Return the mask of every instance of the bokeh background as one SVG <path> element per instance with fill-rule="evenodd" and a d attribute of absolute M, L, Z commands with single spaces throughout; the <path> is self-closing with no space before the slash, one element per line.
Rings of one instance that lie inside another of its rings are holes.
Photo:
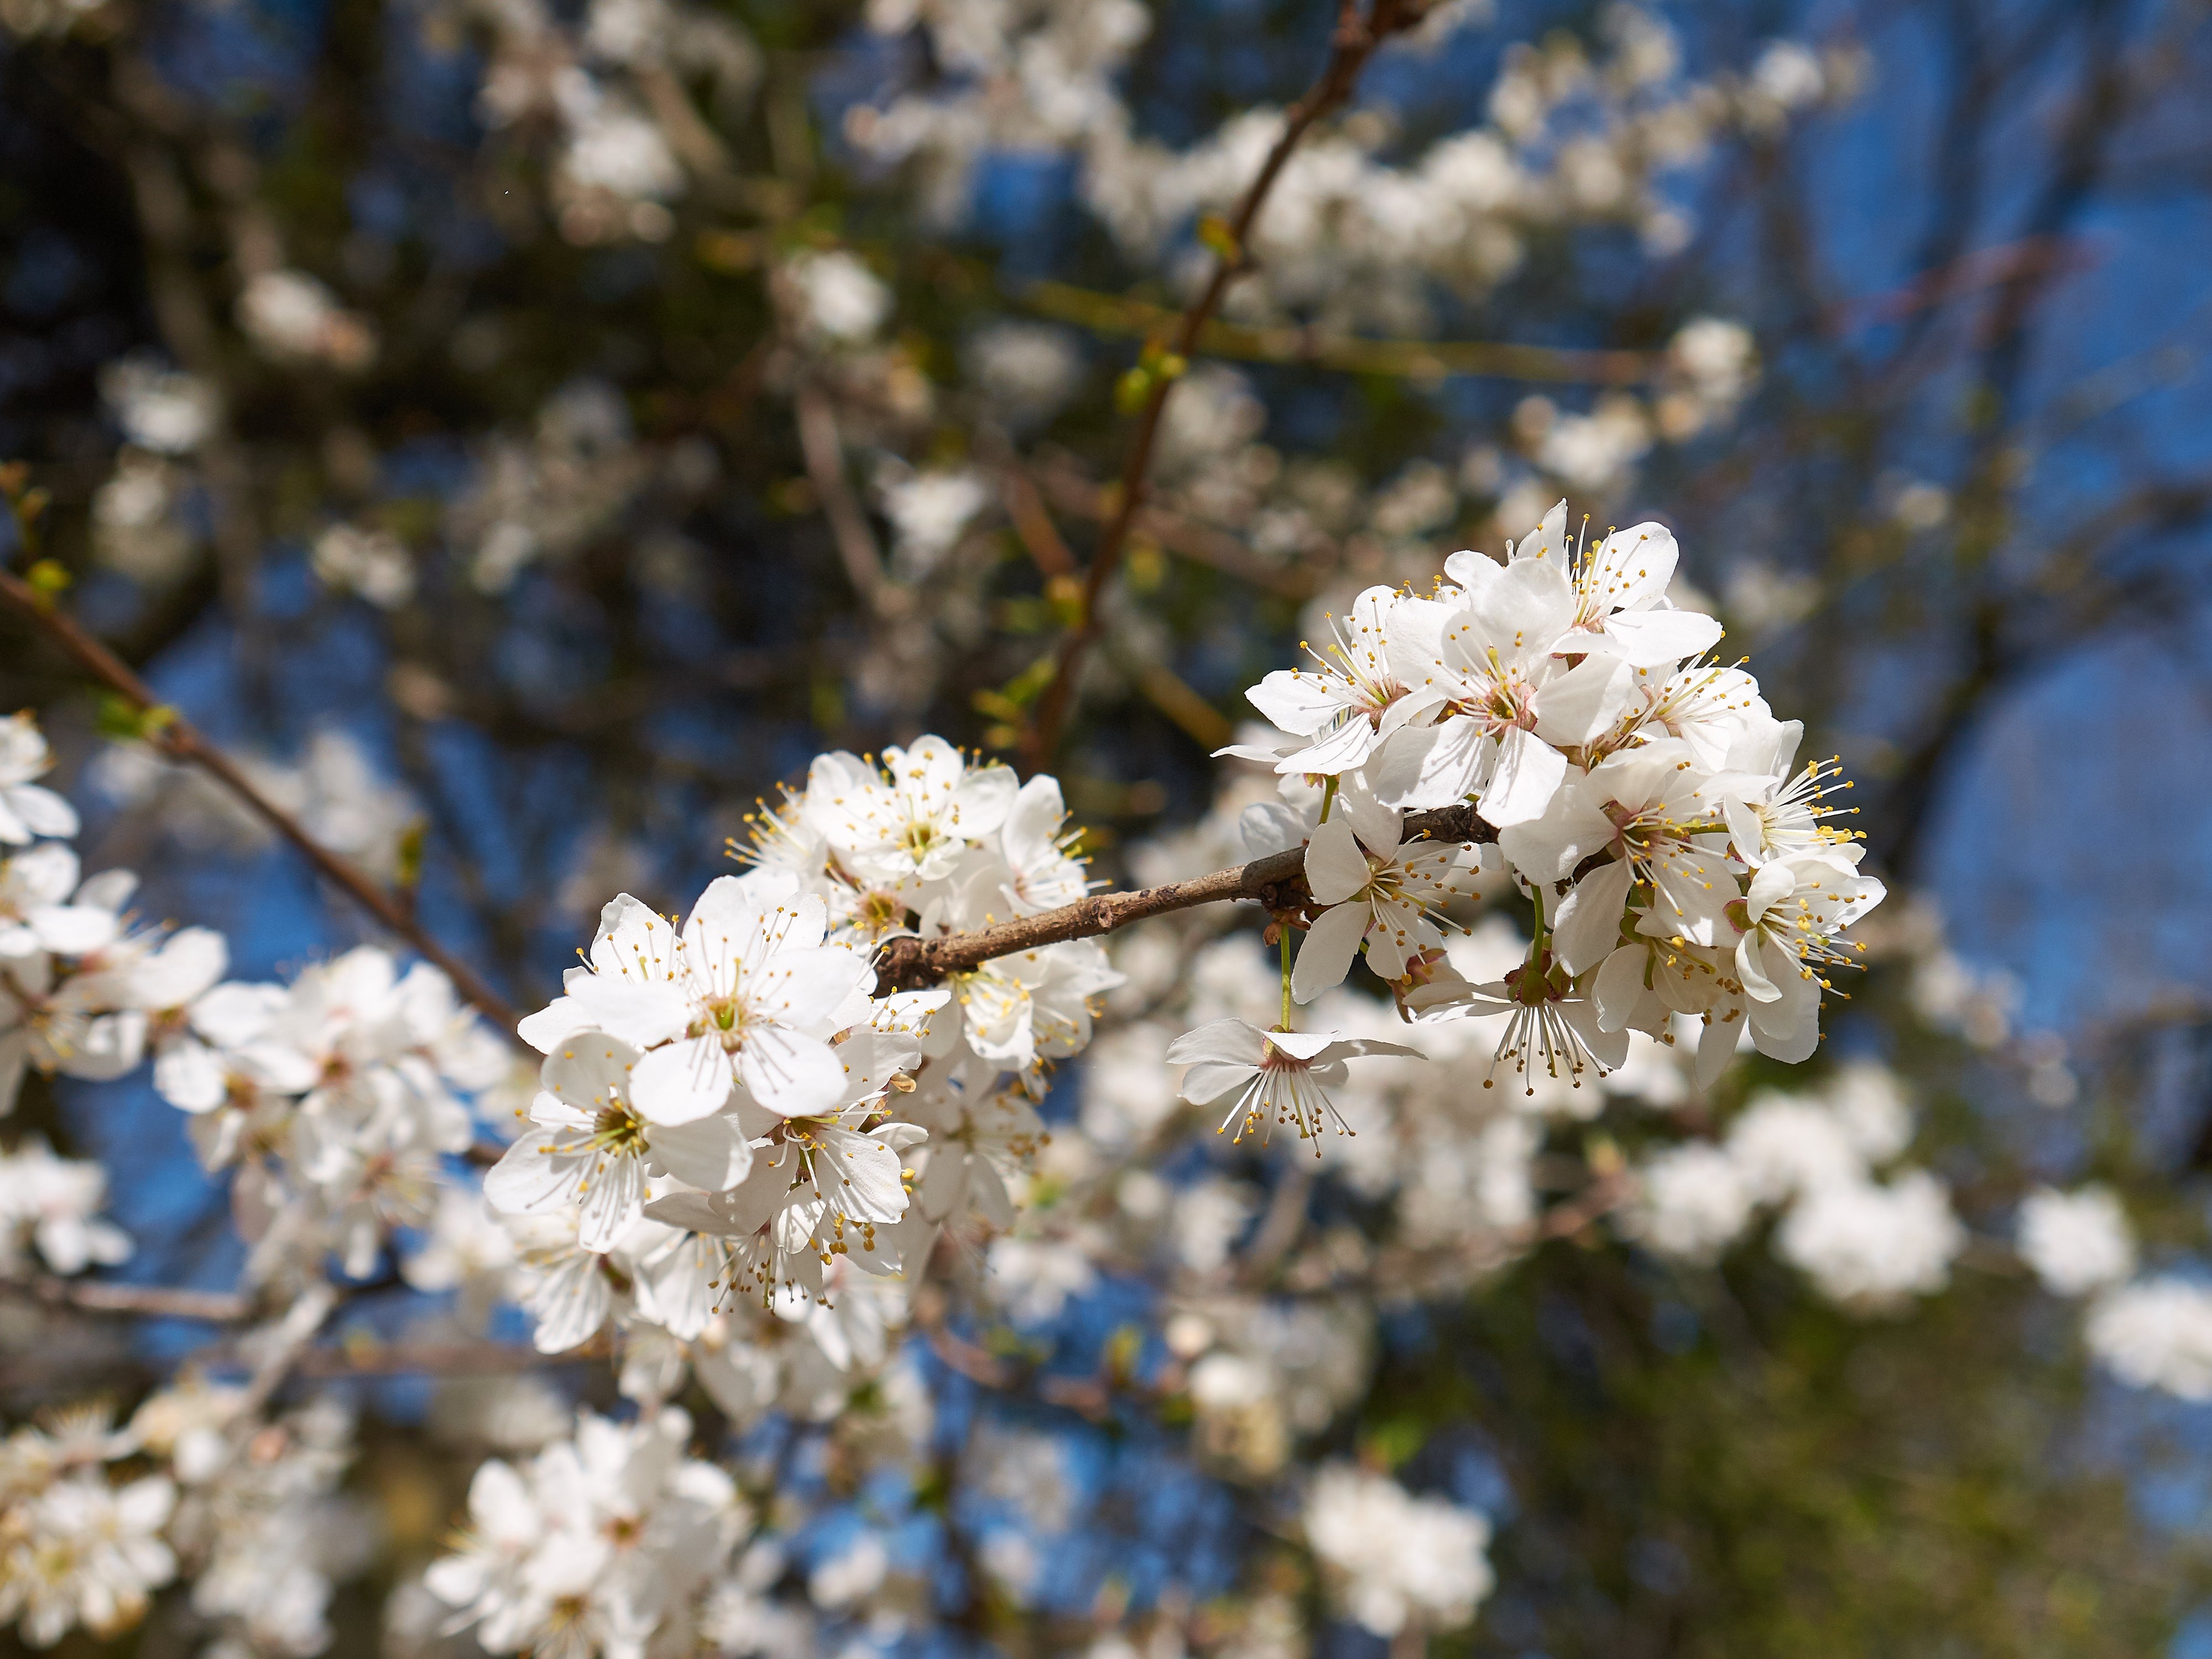
<path fill-rule="evenodd" d="M 542 1004 L 615 890 L 681 910 L 761 799 L 824 749 L 866 750 L 931 730 L 1017 760 L 1127 442 L 1124 376 L 1191 291 L 1205 214 L 1229 208 L 1260 155 L 1247 112 L 1285 106 L 1314 78 L 1337 17 L 1316 0 L 4 0 L 0 40 L 0 455 L 29 463 L 76 614 L 523 1007 Z M 1427 580 L 1453 548 L 1500 550 L 1562 495 L 1599 526 L 1660 518 L 1777 708 L 1842 760 L 1892 904 L 1831 1048 L 1887 1061 L 1918 1109 L 1917 1156 L 1993 1237 L 2027 1186 L 2098 1177 L 2122 1191 L 2157 1263 L 2193 1270 L 2212 1156 L 2212 19 L 2185 0 L 1599 6 L 1455 3 L 1380 54 L 1262 220 L 1257 263 L 1171 404 L 1155 500 L 1108 599 L 1055 764 L 1097 870 L 1120 884 L 1205 869 L 1243 690 L 1364 584 Z M 1597 1228 L 1442 1282 L 1365 1283 L 1347 1323 L 1317 1338 L 1352 1374 L 1271 1463 L 1223 1453 L 1172 1399 L 1099 1413 L 979 1382 L 926 1352 L 936 1462 L 862 1481 L 816 1426 L 756 1427 L 745 1455 L 790 1493 L 794 1583 L 867 1528 L 915 1589 L 896 1620 L 830 1603 L 804 1644 L 937 1651 L 1224 1650 L 1273 1573 L 1285 1480 L 1325 1457 L 1364 1456 L 1490 1517 L 1498 1589 L 1439 1650 L 1510 1655 L 2212 1654 L 2212 1415 L 2097 1372 L 2066 1310 L 1994 1251 L 1902 1310 L 1839 1310 L 1751 1243 L 1709 1269 L 1663 1264 Z M 0 634 L 0 705 L 39 708 L 88 823 L 87 860 L 139 869 L 146 914 L 222 928 L 241 975 L 279 977 L 374 932 L 293 854 L 125 732 L 60 656 L 17 629 Z M 227 1285 L 240 1251 L 174 1111 L 131 1082 L 33 1085 L 15 1121 L 107 1162 L 143 1280 Z M 379 1598 L 435 1545 L 467 1471 L 427 1426 L 441 1384 L 419 1376 L 356 1383 L 377 1547 L 344 1592 L 336 1652 L 391 1651 Z M 1026 1319 L 976 1301 L 963 1328 L 1085 1375 L 1115 1332 L 1158 1323 L 1175 1273 L 1131 1267 Z M 204 1333 L 160 1325 L 85 1350 L 85 1384 L 123 1388 L 189 1353 Z M 1309 1598 L 1283 1649 L 1355 1655 L 1385 1644 Z M 18 1415 L 79 1384 L 0 1361 Z M 1237 1164 L 1252 1222 L 1286 1178 L 1281 1160 Z M 1316 1204 L 1357 1232 L 1372 1200 L 1324 1174 Z M 1544 1130 L 1559 1157 L 1626 1130 L 1565 1121 Z M 555 1366 L 532 1382 L 608 1401 L 606 1377 Z M 1045 1466 L 1060 1497 L 1041 1521 L 1012 1469 Z M 1010 1514 L 1036 1559 L 988 1567 Z M 1044 1109 L 1079 1121 L 1081 1064 Z"/>

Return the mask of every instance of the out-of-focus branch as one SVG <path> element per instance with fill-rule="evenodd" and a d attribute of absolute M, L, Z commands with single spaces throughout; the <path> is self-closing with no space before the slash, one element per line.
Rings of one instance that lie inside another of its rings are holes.
<path fill-rule="evenodd" d="M 1050 911 L 974 931 L 927 939 L 908 937 L 891 939 L 880 948 L 874 963 L 880 984 L 906 989 L 932 984 L 951 974 L 971 970 L 987 961 L 1063 941 L 1100 936 L 1155 916 L 1213 902 L 1248 898 L 1282 908 L 1304 902 L 1304 848 L 1298 848 L 1192 879 L 1131 892 L 1094 894 Z M 1467 805 L 1409 815 L 1404 826 L 1407 837 L 1463 844 L 1495 842 L 1497 833 Z"/>
<path fill-rule="evenodd" d="M 1170 348 L 1173 356 L 1188 362 L 1233 282 L 1249 269 L 1248 239 L 1270 192 L 1298 144 L 1321 118 L 1346 101 L 1369 58 L 1387 37 L 1419 21 L 1423 8 L 1407 0 L 1375 0 L 1371 10 L 1363 16 L 1358 0 L 1343 0 L 1331 55 L 1318 80 L 1288 112 L 1283 131 L 1220 237 L 1210 279 L 1181 320 Z M 1098 635 L 1101 601 L 1121 562 L 1144 497 L 1164 414 L 1178 378 L 1165 369 L 1153 375 L 1125 458 L 1115 510 L 1104 526 L 1086 575 L 1079 616 L 1060 642 L 1053 678 L 1044 689 L 1023 744 L 1031 769 L 1044 767 L 1055 753 L 1072 703 L 1084 659 Z"/>
<path fill-rule="evenodd" d="M 829 397 L 811 379 L 801 379 L 794 397 L 798 430 L 807 472 L 853 588 L 870 613 L 881 617 L 896 609 L 897 590 L 889 580 L 863 509 L 847 477 L 843 447 Z"/>
<path fill-rule="evenodd" d="M 519 1014 L 481 975 L 428 933 L 401 904 L 352 864 L 315 840 L 294 817 L 269 799 L 232 759 L 174 709 L 163 703 L 132 669 L 38 590 L 13 572 L 0 570 L 0 607 L 10 611 L 49 638 L 94 678 L 131 704 L 140 715 L 147 738 L 163 751 L 207 773 L 303 855 L 326 878 L 447 975 L 461 995 L 510 1038 L 514 1038 Z"/>
<path fill-rule="evenodd" d="M 28 1279 L 0 1281 L 0 1289 L 45 1304 L 85 1312 L 132 1316 L 172 1317 L 210 1323 L 236 1323 L 250 1318 L 254 1310 L 251 1297 L 240 1293 L 42 1276 Z"/>
<path fill-rule="evenodd" d="M 605 1360 L 608 1351 L 601 1343 L 558 1354 L 545 1354 L 527 1345 L 484 1340 L 427 1340 L 355 1345 L 344 1343 L 308 1349 L 300 1355 L 293 1369 L 300 1376 L 315 1377 L 384 1376 L 410 1374 L 449 1376 L 507 1375 L 550 1367 Z"/>
<path fill-rule="evenodd" d="M 1544 383 L 1631 385 L 1654 379 L 1665 366 L 1662 354 L 1638 350 L 1562 349 L 1495 341 L 1428 341 L 1325 334 L 1309 327 L 1240 325 L 1211 319 L 1193 341 L 1198 355 L 1233 360 L 1298 364 L 1356 374 L 1426 380 L 1460 376 L 1483 376 Z M 1040 281 L 1024 287 L 1017 296 L 1028 308 L 1097 333 L 1153 337 L 1164 332 L 1182 313 L 1155 303 L 1051 281 Z"/>
<path fill-rule="evenodd" d="M 1138 516 L 1134 528 L 1170 551 L 1270 592 L 1300 599 L 1310 597 L 1319 586 L 1318 575 L 1311 565 L 1279 565 L 1253 550 L 1236 535 L 1155 505 L 1147 505 Z M 1053 505 L 1064 511 L 1101 521 L 1110 518 L 1115 507 L 1111 493 L 1082 474 L 1071 461 L 1040 469 L 1039 478 Z M 1333 562 L 1339 551 L 1333 541 L 1322 546 L 1322 563 Z"/>

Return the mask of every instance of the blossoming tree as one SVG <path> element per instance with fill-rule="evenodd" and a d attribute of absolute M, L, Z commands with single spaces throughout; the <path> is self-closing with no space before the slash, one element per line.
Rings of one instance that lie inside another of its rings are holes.
<path fill-rule="evenodd" d="M 237 20 L 17 0 L 5 73 L 60 100 L 125 183 L 155 334 L 98 348 L 83 392 L 100 441 L 20 441 L 0 605 L 33 707 L 0 727 L 0 1621 L 31 1647 L 136 1632 L 239 1659 L 362 1648 L 661 1659 L 948 1645 L 1148 1656 L 1304 1654 L 1342 1625 L 1411 1655 L 1434 1641 L 1614 1653 L 1703 1574 L 1705 1638 L 1753 1650 L 1796 1614 L 1721 1611 L 1756 1566 L 1607 1513 L 1590 1462 L 1686 1513 L 1731 1483 L 1785 1537 L 1777 1487 L 1850 1462 L 1845 1418 L 1774 1403 L 1848 1387 L 1923 1401 L 1946 1353 L 2002 1374 L 2039 1343 L 2132 1389 L 2212 1399 L 2212 1297 L 2131 1220 L 2163 1200 L 1971 1144 L 1918 1109 L 1992 1065 L 2066 1107 L 2066 1054 L 2013 1037 L 2002 986 L 1965 968 L 1920 902 L 1895 901 L 1959 701 L 1873 803 L 1806 733 L 1844 724 L 1819 663 L 1864 623 L 1848 596 L 1954 512 L 1934 483 L 1881 484 L 1882 524 L 1809 572 L 1744 559 L 1715 476 L 1771 463 L 1746 408 L 1796 340 L 1670 298 L 1570 296 L 1561 270 L 1692 269 L 1715 175 L 1772 159 L 1868 88 L 1869 49 L 1840 36 L 1729 46 L 1634 4 L 1552 29 L 1449 0 L 1346 0 L 1269 37 L 1304 89 L 1170 142 L 1140 93 L 1152 72 L 1210 58 L 1207 24 L 1115 0 L 873 4 L 848 16 L 635 0 L 338 10 L 306 60 L 194 80 Z M 2044 259 L 1936 266 L 1893 304 L 1901 318 L 1993 283 L 2023 312 Z M 1063 198 L 988 246 L 1018 156 L 1062 170 Z M 1636 1583 L 1607 1624 L 1557 1589 L 1565 1559 Z M 1958 505 L 1988 516 L 2012 462 L 1978 450 Z M 1750 1480 L 1733 1460 L 1763 1432 L 1809 1447 Z M 1987 1430 L 1964 1387 L 1925 1409 L 1960 1440 Z M 357 708 L 281 752 L 279 710 Z M 197 1255 L 162 1183 L 213 1196 Z M 2085 1484 L 2037 1501 L 2109 1519 L 2118 1499 Z M 1297 439 L 1318 383 L 1364 389 Z M 167 1137 L 191 1155 L 155 1180 L 131 1149 Z M 2068 1560 L 2125 1559 L 2117 1521 Z M 1516 385 L 1508 404 L 1452 404 L 1468 383 Z M 2092 32 L 2092 83 L 2121 48 Z"/>

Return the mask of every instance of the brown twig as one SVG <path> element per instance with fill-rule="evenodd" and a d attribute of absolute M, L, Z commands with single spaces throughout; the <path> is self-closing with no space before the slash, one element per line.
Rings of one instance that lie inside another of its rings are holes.
<path fill-rule="evenodd" d="M 1096 937 L 1155 916 L 1212 902 L 1250 898 L 1280 908 L 1304 899 L 1304 848 L 1298 848 L 1195 878 L 1135 891 L 1093 894 L 1056 909 L 969 932 L 927 939 L 909 937 L 890 939 L 879 949 L 875 963 L 879 984 L 885 988 L 909 988 L 933 984 L 951 974 L 971 970 L 987 961 L 1059 942 Z M 1410 815 L 1404 824 L 1407 839 L 1423 836 L 1437 842 L 1494 842 L 1497 832 L 1476 816 L 1474 807 L 1462 805 Z"/>
<path fill-rule="evenodd" d="M 1251 230 L 1271 191 L 1297 145 L 1317 122 L 1347 99 L 1364 65 L 1384 38 L 1418 20 L 1420 8 L 1401 0 L 1374 0 L 1371 13 L 1363 17 L 1358 0 L 1343 0 L 1331 55 L 1318 80 L 1287 113 L 1284 130 L 1225 228 L 1225 238 L 1204 290 L 1183 315 L 1170 350 L 1187 362 L 1233 282 L 1250 267 L 1246 252 Z M 1177 381 L 1175 374 L 1161 373 L 1153 377 L 1123 462 L 1117 505 L 1102 533 L 1085 579 L 1080 612 L 1059 646 L 1054 675 L 1039 698 L 1036 715 L 1024 736 L 1024 755 L 1033 770 L 1048 763 L 1057 749 L 1085 655 L 1098 636 L 1101 600 L 1121 560 L 1143 500 L 1165 406 Z"/>
<path fill-rule="evenodd" d="M 94 678 L 128 702 L 143 718 L 147 740 L 176 759 L 196 765 L 219 782 L 312 863 L 322 874 L 444 972 L 462 996 L 511 1038 L 520 1018 L 515 1010 L 479 975 L 429 934 L 399 902 L 356 866 L 319 842 L 289 814 L 270 799 L 234 761 L 181 715 L 163 703 L 146 684 L 106 647 L 15 573 L 0 569 L 0 603 L 48 636 Z"/>

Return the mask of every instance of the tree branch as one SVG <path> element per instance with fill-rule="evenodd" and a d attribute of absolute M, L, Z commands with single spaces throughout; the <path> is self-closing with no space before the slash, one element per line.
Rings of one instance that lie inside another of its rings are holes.
<path fill-rule="evenodd" d="M 49 1304 L 88 1312 L 136 1316 L 175 1317 L 210 1323 L 236 1323 L 252 1317 L 252 1298 L 236 1291 L 217 1291 L 46 1276 L 28 1279 L 0 1281 L 0 1289 Z"/>
<path fill-rule="evenodd" d="M 1319 120 L 1346 100 L 1367 60 L 1387 36 L 1419 21 L 1422 7 L 1399 0 L 1375 0 L 1370 15 L 1362 17 L 1358 0 L 1342 0 L 1332 53 L 1318 80 L 1288 112 L 1285 127 L 1226 228 L 1225 244 L 1217 252 L 1209 282 L 1182 317 L 1170 350 L 1188 361 L 1233 282 L 1249 269 L 1248 239 L 1269 193 L 1299 143 Z M 1043 768 L 1057 750 L 1085 656 L 1098 635 L 1100 602 L 1118 567 L 1144 500 L 1149 472 L 1166 404 L 1177 382 L 1172 374 L 1154 377 L 1125 457 L 1115 511 L 1105 525 L 1085 578 L 1080 615 L 1060 643 L 1053 678 L 1044 689 L 1023 745 L 1030 769 Z"/>
<path fill-rule="evenodd" d="M 863 508 L 847 479 L 842 444 L 829 397 L 811 378 L 801 378 L 794 394 L 798 433 L 809 477 L 849 580 L 865 609 L 879 617 L 897 608 L 898 592 L 887 576 Z"/>
<path fill-rule="evenodd" d="M 1298 848 L 1195 878 L 1136 891 L 1093 894 L 1054 910 L 969 932 L 927 939 L 909 937 L 890 939 L 879 950 L 874 961 L 879 985 L 890 989 L 916 988 L 978 967 L 984 962 L 1059 942 L 1099 936 L 1153 917 L 1212 902 L 1249 898 L 1283 909 L 1304 902 L 1304 848 Z M 1410 815 L 1405 823 L 1406 837 L 1462 844 L 1493 842 L 1497 831 L 1477 817 L 1473 806 L 1462 805 Z"/>
<path fill-rule="evenodd" d="M 175 758 L 194 764 L 214 778 L 372 915 L 444 972 L 461 995 L 513 1041 L 520 1015 L 484 979 L 428 933 L 400 904 L 355 866 L 319 843 L 292 817 L 264 794 L 234 761 L 173 708 L 162 704 L 149 686 L 106 647 L 13 572 L 0 569 L 0 605 L 16 613 L 57 644 L 85 671 L 146 716 L 147 739 Z"/>

